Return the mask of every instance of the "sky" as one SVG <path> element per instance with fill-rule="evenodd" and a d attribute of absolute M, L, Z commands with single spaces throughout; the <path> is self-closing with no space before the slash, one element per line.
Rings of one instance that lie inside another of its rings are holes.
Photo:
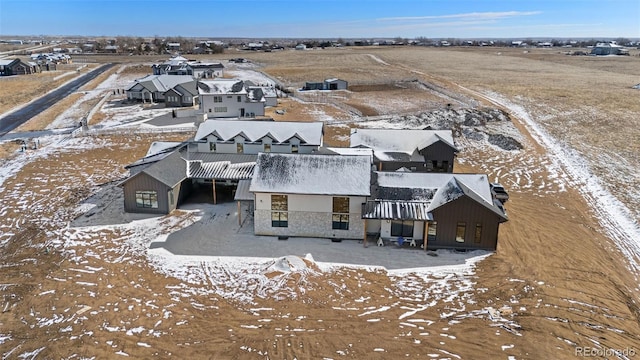
<path fill-rule="evenodd" d="M 0 36 L 16 35 L 119 36 L 163 37 L 174 36 L 212 38 L 418 38 L 605 38 L 640 38 L 640 0 L 349 0 L 112 0 L 0 0 Z"/>

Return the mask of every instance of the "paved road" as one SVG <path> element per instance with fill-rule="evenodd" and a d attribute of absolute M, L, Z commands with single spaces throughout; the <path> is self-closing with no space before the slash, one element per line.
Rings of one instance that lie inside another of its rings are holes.
<path fill-rule="evenodd" d="M 76 91 L 82 86 L 113 66 L 115 64 L 107 64 L 96 69 L 68 83 L 49 93 L 16 111 L 4 117 L 0 118 L 0 138 L 9 132 L 50 107 L 65 97 Z"/>

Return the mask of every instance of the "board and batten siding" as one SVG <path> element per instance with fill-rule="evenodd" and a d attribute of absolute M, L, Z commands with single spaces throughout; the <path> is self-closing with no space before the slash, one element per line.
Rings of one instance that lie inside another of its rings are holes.
<path fill-rule="evenodd" d="M 448 145 L 441 141 L 438 141 L 425 148 L 420 152 L 424 157 L 425 163 L 430 162 L 434 160 L 439 162 L 448 161 L 448 169 L 445 170 L 445 172 L 453 172 L 453 168 L 455 153 L 454 149 Z"/>
<path fill-rule="evenodd" d="M 151 177 L 145 173 L 140 173 L 130 179 L 123 185 L 124 195 L 124 208 L 126 212 L 137 213 L 168 214 L 176 208 L 179 197 L 180 183 L 173 189 Z M 158 208 L 147 208 L 137 207 L 136 202 L 136 191 L 157 191 Z M 173 204 L 170 204 L 170 198 L 169 191 L 173 192 Z"/>
<path fill-rule="evenodd" d="M 448 248 L 496 250 L 500 220 L 499 216 L 466 196 L 464 196 L 432 211 L 433 217 L 437 224 L 436 240 L 428 242 L 428 249 Z M 463 221 L 466 225 L 465 239 L 464 243 L 456 241 L 456 236 L 457 224 Z M 481 241 L 477 244 L 474 239 L 477 223 L 482 225 Z"/>
<path fill-rule="evenodd" d="M 333 201 L 333 195 L 318 195 L 284 194 L 288 196 L 288 227 L 272 227 L 271 218 L 271 195 L 279 195 L 275 193 L 255 193 L 254 229 L 255 235 L 311 237 L 350 239 L 362 239 L 364 231 L 364 221 L 361 217 L 361 207 L 367 198 L 360 196 L 349 196 L 349 230 L 332 229 Z"/>

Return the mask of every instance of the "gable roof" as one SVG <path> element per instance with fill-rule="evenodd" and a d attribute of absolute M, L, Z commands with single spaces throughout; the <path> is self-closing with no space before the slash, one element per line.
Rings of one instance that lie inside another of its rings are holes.
<path fill-rule="evenodd" d="M 296 194 L 370 196 L 370 185 L 371 167 L 369 158 L 365 156 L 290 154 L 260 153 L 258 157 L 256 168 L 249 191 L 258 192 Z"/>
<path fill-rule="evenodd" d="M 374 172 L 374 193 L 371 197 L 381 202 L 399 203 L 412 202 L 420 202 L 429 206 L 425 208 L 430 212 L 465 195 L 503 218 L 507 218 L 503 210 L 495 203 L 491 193 L 488 177 L 483 174 L 422 173 L 403 172 Z"/>
<path fill-rule="evenodd" d="M 153 92 L 158 91 L 163 93 L 176 86 L 182 84 L 193 82 L 195 87 L 196 80 L 191 76 L 189 75 L 171 75 L 163 74 L 161 75 L 148 75 L 142 78 L 135 80 L 134 84 L 130 86 L 127 90 L 130 90 L 139 84 L 148 90 Z"/>
<path fill-rule="evenodd" d="M 411 130 L 389 129 L 354 129 L 350 138 L 350 147 L 365 147 L 373 149 L 375 157 L 381 160 L 404 160 L 408 158 L 419 160 L 417 156 L 419 151 L 435 143 L 440 141 L 452 148 L 454 151 L 458 151 L 454 144 L 453 138 L 451 130 Z"/>
<path fill-rule="evenodd" d="M 225 120 L 205 120 L 199 127 L 194 138 L 196 141 L 205 139 L 208 135 L 213 134 L 223 141 L 231 141 L 238 135 L 242 134 L 249 142 L 255 142 L 263 138 L 268 135 L 280 143 L 285 142 L 296 135 L 303 142 L 310 145 L 322 145 L 323 126 L 323 122 L 285 122 L 263 121 Z"/>
<path fill-rule="evenodd" d="M 186 178 L 186 162 L 182 157 L 180 151 L 175 151 L 158 162 L 157 162 L 146 168 L 134 176 L 138 176 L 140 173 L 144 173 L 164 184 L 172 188 L 174 187 Z"/>

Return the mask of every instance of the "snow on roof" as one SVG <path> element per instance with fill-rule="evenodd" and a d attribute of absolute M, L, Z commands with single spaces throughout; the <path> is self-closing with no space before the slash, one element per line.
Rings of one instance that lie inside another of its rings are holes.
<path fill-rule="evenodd" d="M 194 140 L 201 140 L 212 134 L 223 141 L 229 141 L 241 133 L 251 142 L 255 142 L 263 138 L 268 135 L 278 142 L 284 142 L 295 136 L 300 138 L 301 142 L 311 145 L 322 145 L 323 122 L 284 122 L 262 121 L 222 120 L 206 120 L 198 127 Z"/>
<path fill-rule="evenodd" d="M 377 193 L 373 195 L 379 200 L 398 200 L 403 202 L 418 201 L 429 203 L 428 210 L 431 211 L 464 195 L 465 195 L 499 215 L 506 218 L 502 209 L 495 205 L 491 194 L 488 177 L 483 174 L 424 173 L 398 172 L 375 172 L 376 177 Z"/>
<path fill-rule="evenodd" d="M 199 90 L 200 94 L 247 94 L 243 81 L 238 79 L 216 79 L 214 80 L 200 80 L 199 85 Z"/>
<path fill-rule="evenodd" d="M 183 143 L 179 142 L 172 142 L 156 141 L 151 144 L 145 156 L 146 157 L 157 154 L 166 150 L 174 148 Z"/>
<path fill-rule="evenodd" d="M 370 162 L 368 157 L 363 156 L 290 154 L 261 153 L 258 157 L 257 164 L 249 191 L 259 192 L 300 194 L 370 196 Z"/>
<path fill-rule="evenodd" d="M 455 147 L 451 130 L 416 130 L 382 129 L 355 129 L 352 133 L 350 139 L 350 147 L 365 147 L 373 149 L 376 157 L 381 160 L 393 160 L 398 158 L 398 154 L 414 155 L 419 151 L 439 141 L 443 142 L 452 148 L 457 151 Z"/>
<path fill-rule="evenodd" d="M 129 90 L 135 86 L 136 84 L 140 84 L 150 91 L 159 91 L 163 93 L 172 88 L 180 84 L 191 82 L 195 82 L 195 80 L 192 76 L 188 75 L 171 75 L 163 74 L 161 75 L 148 75 L 140 79 L 136 79 L 134 84 L 128 88 Z"/>

